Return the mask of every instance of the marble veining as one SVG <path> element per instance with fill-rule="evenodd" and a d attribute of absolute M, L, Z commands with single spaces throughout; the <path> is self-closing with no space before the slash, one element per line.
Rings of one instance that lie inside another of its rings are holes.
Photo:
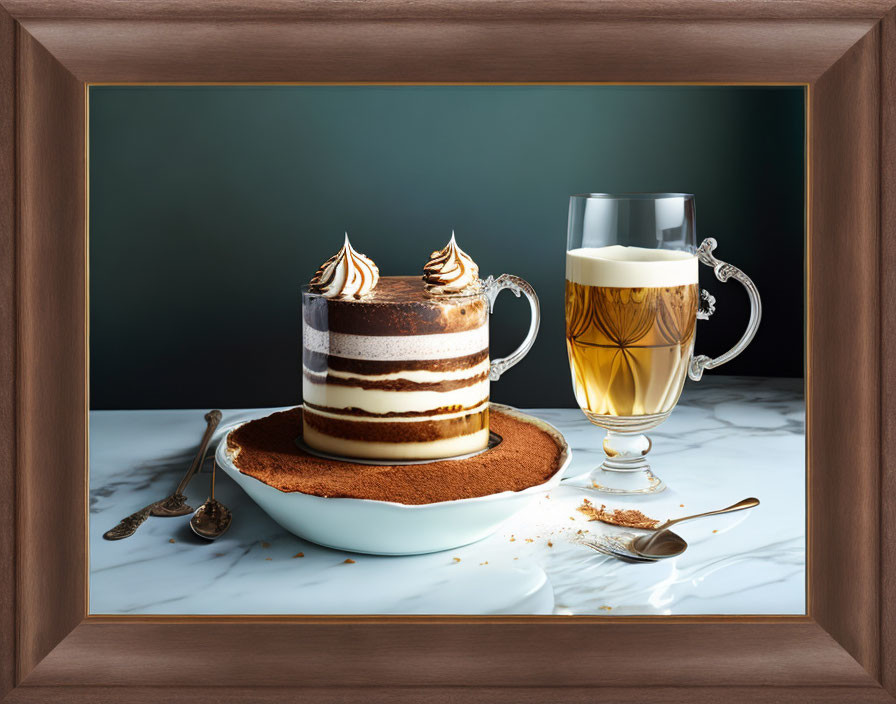
<path fill-rule="evenodd" d="M 612 615 L 713 614 L 805 614 L 805 416 L 802 380 L 707 376 L 698 384 L 688 382 L 681 401 L 667 422 L 652 432 L 651 463 L 670 488 L 653 498 L 606 499 L 588 490 L 587 473 L 601 461 L 603 431 L 591 425 L 578 409 L 534 409 L 530 412 L 558 427 L 574 451 L 564 483 L 513 518 L 488 539 L 455 550 L 412 557 L 380 557 L 352 554 L 320 547 L 288 534 L 264 514 L 225 474 L 219 472 L 216 496 L 235 513 L 231 531 L 212 544 L 192 535 L 185 518 L 150 518 L 133 537 L 116 543 L 102 540 L 102 533 L 127 514 L 170 493 L 191 460 L 204 425 L 204 409 L 168 411 L 95 411 L 90 416 L 90 612 L 96 614 L 589 614 Z M 629 565 L 595 553 L 575 543 L 579 530 L 594 533 L 619 530 L 590 521 L 575 510 L 584 497 L 612 507 L 637 507 L 658 520 L 721 507 L 753 495 L 763 503 L 752 511 L 697 521 L 677 529 L 691 546 L 680 558 L 648 565 Z M 186 493 L 195 507 L 208 495 L 208 476 L 206 472 L 193 480 Z M 225 411 L 222 426 L 259 414 L 257 410 Z"/>

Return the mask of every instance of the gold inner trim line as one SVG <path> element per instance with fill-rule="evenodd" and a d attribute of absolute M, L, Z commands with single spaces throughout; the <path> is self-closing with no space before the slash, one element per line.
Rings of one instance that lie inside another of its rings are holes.
<path fill-rule="evenodd" d="M 432 86 L 436 87 L 467 86 L 598 86 L 630 86 L 653 87 L 680 86 L 743 87 L 755 86 L 760 87 L 807 87 L 811 84 L 804 82 L 737 81 L 725 82 L 624 82 L 554 81 L 536 81 L 532 82 L 520 81 L 491 82 L 449 81 L 438 82 L 404 81 L 356 81 L 340 82 L 336 81 L 306 82 L 275 81 L 265 82 L 217 82 L 187 81 L 183 82 L 171 81 L 147 82 L 110 81 L 85 83 L 88 88 L 95 86 L 126 86 L 149 87 L 157 86 L 186 87 L 211 86 L 311 86 Z"/>
<path fill-rule="evenodd" d="M 811 335 L 809 308 L 809 255 L 811 243 L 811 167 L 811 84 L 806 82 L 742 81 L 716 82 L 612 82 L 552 81 L 462 82 L 378 81 L 356 82 L 202 82 L 178 81 L 147 82 L 84 82 L 84 168 L 85 376 L 85 492 L 85 619 L 95 622 L 229 622 L 285 622 L 308 623 L 332 622 L 421 623 L 481 623 L 568 622 L 572 620 L 584 623 L 654 623 L 658 622 L 695 623 L 712 621 L 764 623 L 814 621 L 809 608 L 811 552 L 809 546 L 810 511 L 808 501 L 811 466 L 808 453 L 810 388 L 807 382 L 810 372 L 809 342 Z M 292 614 L 244 615 L 236 614 L 206 615 L 155 615 L 91 614 L 89 600 L 90 590 L 89 489 L 90 360 L 89 331 L 90 308 L 89 289 L 89 180 L 90 88 L 106 86 L 165 87 L 235 86 L 258 87 L 271 86 L 322 87 L 430 86 L 439 87 L 462 86 L 625 86 L 648 87 L 698 86 L 721 87 L 804 87 L 805 143 L 804 216 L 804 404 L 806 417 L 805 462 L 806 531 L 805 544 L 805 595 L 806 613 L 793 615 L 707 614 L 703 615 L 621 616 L 587 615 L 565 616 L 534 615 L 526 616 L 422 616 L 342 615 L 308 616 Z"/>

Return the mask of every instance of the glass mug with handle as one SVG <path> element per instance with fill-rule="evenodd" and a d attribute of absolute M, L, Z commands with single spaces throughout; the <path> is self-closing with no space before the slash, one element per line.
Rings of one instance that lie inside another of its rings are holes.
<path fill-rule="evenodd" d="M 427 292 L 419 276 L 382 276 L 373 290 L 362 297 L 327 297 L 303 287 L 303 445 L 314 453 L 328 457 L 369 460 L 371 464 L 414 463 L 474 455 L 489 447 L 489 407 L 490 385 L 525 356 L 534 343 L 540 323 L 539 299 L 530 284 L 518 277 L 506 274 L 480 281 L 466 292 L 437 294 Z M 528 332 L 519 347 L 505 358 L 489 357 L 489 322 L 498 294 L 505 289 L 528 300 L 531 314 Z"/>
<path fill-rule="evenodd" d="M 678 401 L 687 375 L 699 382 L 705 369 L 712 369 L 734 358 L 749 344 L 758 329 L 762 306 L 755 284 L 737 268 L 713 257 L 717 242 L 710 238 L 696 246 L 694 195 L 677 193 L 645 194 L 594 194 L 570 197 L 566 263 L 566 340 L 575 398 L 589 420 L 607 431 L 603 444 L 606 460 L 590 474 L 594 489 L 606 494 L 652 494 L 665 490 L 665 485 L 652 471 L 646 459 L 652 443 L 644 433 L 666 420 Z M 737 280 L 746 288 L 752 309 L 746 331 L 734 348 L 714 359 L 693 353 L 697 319 L 708 319 L 715 309 L 715 299 L 697 285 L 699 262 L 712 267 L 719 281 Z"/>

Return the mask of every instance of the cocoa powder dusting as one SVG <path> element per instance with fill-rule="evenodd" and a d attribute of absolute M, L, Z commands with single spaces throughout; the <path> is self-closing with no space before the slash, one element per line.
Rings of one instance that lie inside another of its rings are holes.
<path fill-rule="evenodd" d="M 606 505 L 602 504 L 598 510 L 586 497 L 577 510 L 588 516 L 589 521 L 599 521 L 610 524 L 625 527 L 648 529 L 656 528 L 660 521 L 647 516 L 637 509 L 615 509 L 611 511 L 607 510 Z"/>
<path fill-rule="evenodd" d="M 543 483 L 558 470 L 561 450 L 549 435 L 536 427 L 495 410 L 490 412 L 490 428 L 504 439 L 498 446 L 478 456 L 464 460 L 449 460 L 417 465 L 375 466 L 317 458 L 303 451 L 294 442 L 302 431 L 302 410 L 295 408 L 246 423 L 228 435 L 228 447 L 238 452 L 233 462 L 240 471 L 284 492 L 298 492 L 325 497 L 369 499 L 415 505 L 483 496 L 504 491 L 518 491 Z"/>

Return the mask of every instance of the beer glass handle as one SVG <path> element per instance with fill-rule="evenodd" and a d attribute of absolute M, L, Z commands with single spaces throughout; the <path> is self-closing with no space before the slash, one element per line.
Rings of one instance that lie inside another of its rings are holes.
<path fill-rule="evenodd" d="M 489 370 L 489 381 L 497 381 L 504 372 L 519 362 L 527 353 L 534 343 L 540 324 L 540 309 L 538 297 L 530 284 L 521 278 L 511 275 L 503 274 L 496 278 L 489 276 L 483 283 L 483 292 L 488 301 L 489 313 L 493 312 L 495 300 L 500 292 L 505 289 L 510 289 L 518 298 L 522 293 L 529 302 L 531 315 L 528 333 L 519 347 L 511 354 L 506 357 L 491 360 Z"/>
<path fill-rule="evenodd" d="M 761 300 L 757 289 L 753 281 L 738 268 L 716 258 L 712 253 L 717 248 L 717 241 L 712 238 L 706 238 L 697 249 L 697 254 L 699 261 L 713 268 L 717 279 L 725 283 L 731 278 L 738 280 L 746 289 L 750 300 L 751 309 L 750 317 L 746 331 L 736 345 L 728 351 L 720 356 L 713 359 L 704 355 L 693 356 L 689 365 L 689 377 L 695 381 L 699 381 L 705 369 L 712 369 L 729 361 L 742 352 L 751 341 L 757 332 L 761 316 Z M 709 305 L 709 314 L 714 310 L 714 299 L 704 292 Z M 698 314 L 701 319 L 708 319 L 708 313 Z"/>

